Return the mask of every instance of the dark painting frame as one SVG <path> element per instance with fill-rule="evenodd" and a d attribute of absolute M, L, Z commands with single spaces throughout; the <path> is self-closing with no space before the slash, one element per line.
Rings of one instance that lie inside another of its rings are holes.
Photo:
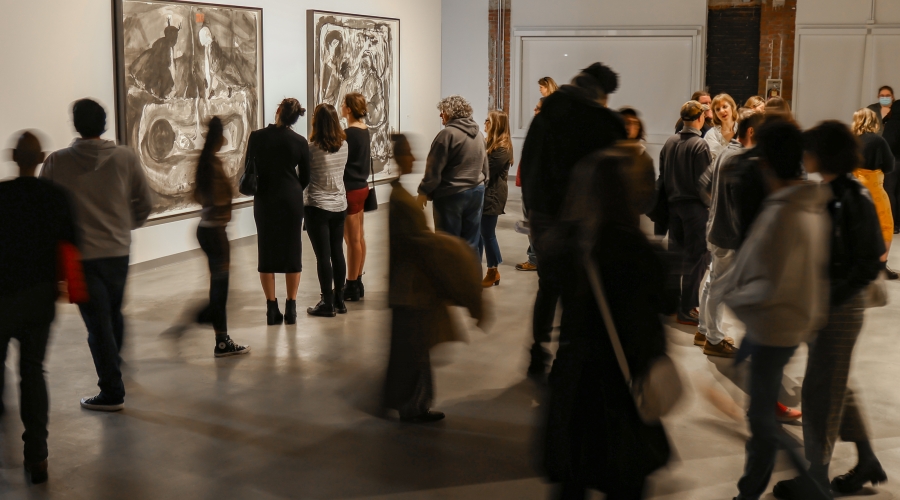
<path fill-rule="evenodd" d="M 141 159 L 139 148 L 129 133 L 128 110 L 128 94 L 129 90 L 125 46 L 125 4 L 131 2 L 141 4 L 154 4 L 216 9 L 230 9 L 248 11 L 254 11 L 257 17 L 255 29 L 256 43 L 256 61 L 255 116 L 249 116 L 243 135 L 244 146 L 251 131 L 265 127 L 265 106 L 264 93 L 265 87 L 264 72 L 264 27 L 263 8 L 246 6 L 177 0 L 111 0 L 112 6 L 114 77 L 115 81 L 115 95 L 116 137 L 119 144 L 131 147 L 138 155 L 142 168 L 147 169 Z M 200 209 L 199 204 L 170 210 L 157 211 L 157 203 L 154 201 L 154 212 L 150 217 L 151 221 L 162 222 L 171 219 L 179 220 L 198 213 Z M 234 203 L 249 202 L 253 198 L 243 197 L 235 191 Z M 154 192 L 154 200 L 158 194 Z M 237 182 L 233 177 L 232 182 Z"/>

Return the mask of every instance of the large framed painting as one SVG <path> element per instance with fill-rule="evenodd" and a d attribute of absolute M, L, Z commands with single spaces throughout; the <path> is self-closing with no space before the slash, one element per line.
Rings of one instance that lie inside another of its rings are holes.
<path fill-rule="evenodd" d="M 236 190 L 243 167 L 243 161 L 250 132 L 264 126 L 263 103 L 262 9 L 178 1 L 134 0 L 113 0 L 115 37 L 115 69 L 117 84 L 117 137 L 120 144 L 129 145 L 134 149 L 145 172 L 153 194 L 153 218 L 167 217 L 199 210 L 192 198 L 196 165 L 205 140 L 206 125 L 214 115 L 223 121 L 226 142 L 219 154 L 225 171 Z"/>
<path fill-rule="evenodd" d="M 309 102 L 312 108 L 321 103 L 331 104 L 339 111 L 345 95 L 356 91 L 366 97 L 368 105 L 367 124 L 371 132 L 371 148 L 376 182 L 398 177 L 399 173 L 390 161 L 392 157 L 390 134 L 400 130 L 399 49 L 400 19 L 309 10 L 308 15 L 308 76 Z"/>

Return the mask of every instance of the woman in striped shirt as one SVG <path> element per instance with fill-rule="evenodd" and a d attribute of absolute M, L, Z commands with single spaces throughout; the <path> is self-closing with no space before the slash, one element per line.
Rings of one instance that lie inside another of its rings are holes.
<path fill-rule="evenodd" d="M 347 313 L 343 298 L 343 290 L 347 271 L 343 248 L 344 225 L 348 206 L 343 176 L 348 154 L 346 136 L 342 128 L 335 108 L 329 104 L 320 104 L 314 110 L 310 140 L 310 154 L 311 158 L 310 183 L 306 190 L 305 209 L 307 230 L 317 261 L 317 269 L 322 298 L 316 306 L 308 308 L 307 313 L 314 316 L 333 317 L 338 313 Z"/>

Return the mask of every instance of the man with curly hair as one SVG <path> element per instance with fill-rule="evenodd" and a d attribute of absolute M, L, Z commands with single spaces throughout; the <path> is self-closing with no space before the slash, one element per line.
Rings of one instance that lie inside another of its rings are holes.
<path fill-rule="evenodd" d="M 437 229 L 464 239 L 476 252 L 479 241 L 485 186 L 489 172 L 488 159 L 485 148 L 485 141 L 479 127 L 472 117 L 473 109 L 466 99 L 457 95 L 452 95 L 441 100 L 437 107 L 444 127 L 434 140 L 427 158 L 425 175 L 418 189 L 418 204 L 424 208 L 429 200 L 433 201 L 434 218 Z"/>

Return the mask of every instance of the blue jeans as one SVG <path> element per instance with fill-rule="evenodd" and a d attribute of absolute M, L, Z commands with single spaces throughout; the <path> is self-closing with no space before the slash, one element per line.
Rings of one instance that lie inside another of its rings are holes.
<path fill-rule="evenodd" d="M 499 216 L 495 215 L 483 215 L 481 221 L 481 237 L 478 248 L 479 252 L 479 260 L 486 252 L 487 258 L 487 268 L 497 268 L 502 262 L 502 258 L 498 241 L 496 235 L 496 228 Z"/>
<path fill-rule="evenodd" d="M 751 436 L 746 445 L 746 463 L 743 477 L 738 481 L 739 500 L 757 500 L 766 490 L 774 468 L 776 455 L 779 446 L 778 427 L 774 412 L 782 385 L 783 373 L 784 368 L 798 347 L 775 347 L 758 345 L 744 339 L 737 359 L 745 358 L 751 356 L 749 392 L 750 400 L 748 414 Z"/>
<path fill-rule="evenodd" d="M 88 331 L 88 341 L 97 373 L 101 396 L 113 403 L 120 403 L 124 401 L 125 392 L 120 367 L 121 363 L 120 352 L 123 346 L 124 320 L 121 311 L 128 269 L 129 256 L 86 260 L 82 262 L 85 281 L 90 298 L 88 303 L 78 305 Z"/>
<path fill-rule="evenodd" d="M 445 232 L 464 239 L 477 253 L 481 236 L 480 230 L 484 198 L 484 184 L 465 191 L 433 200 L 433 210 L 435 223 L 438 229 Z"/>

